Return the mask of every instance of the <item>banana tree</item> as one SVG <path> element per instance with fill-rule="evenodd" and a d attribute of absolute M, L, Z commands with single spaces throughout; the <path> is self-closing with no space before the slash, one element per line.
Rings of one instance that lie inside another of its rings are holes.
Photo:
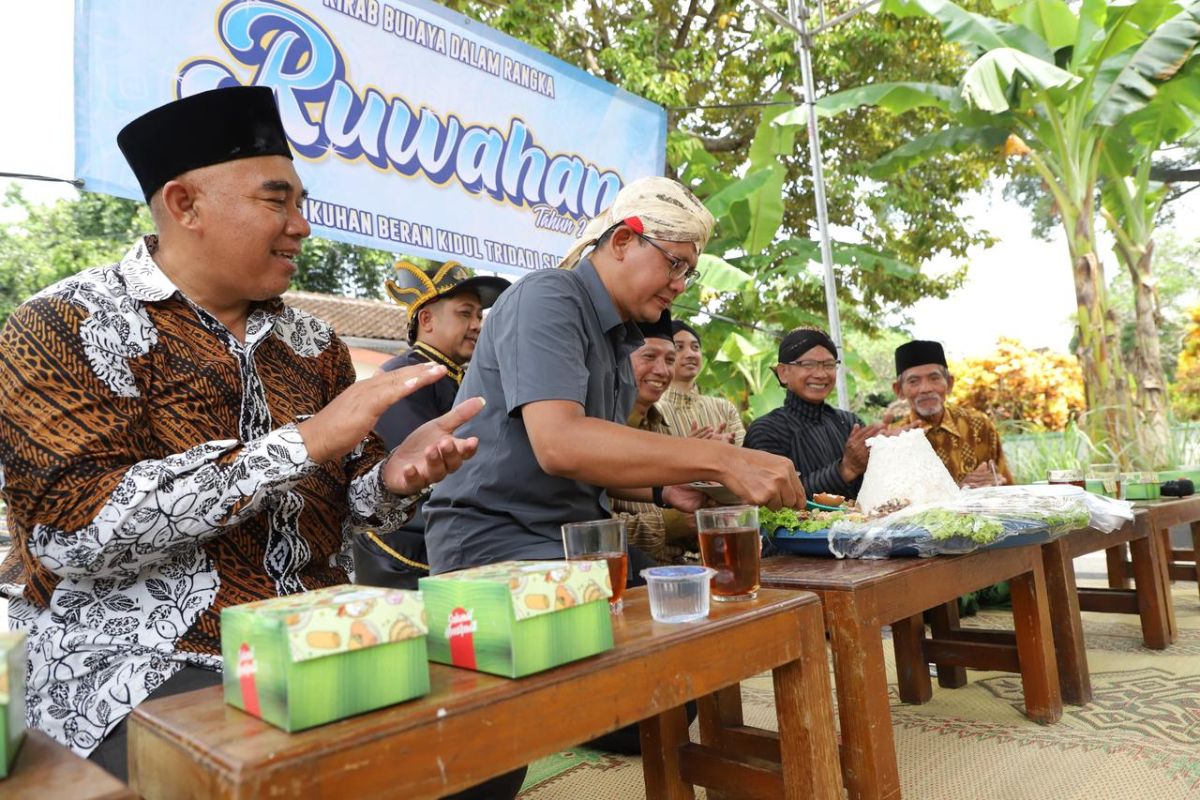
<path fill-rule="evenodd" d="M 1132 432 L 1128 380 L 1118 354 L 1117 325 L 1106 298 L 1103 266 L 1096 245 L 1096 203 L 1104 156 L 1123 121 L 1145 108 L 1191 57 L 1200 36 L 1200 0 L 1171 4 L 1158 0 L 1136 0 L 1119 4 L 1085 0 L 1074 10 L 1063 0 L 994 0 L 997 17 L 970 12 L 947 0 L 885 0 L 882 9 L 901 17 L 930 16 L 941 24 L 944 37 L 963 46 L 971 63 L 958 87 L 926 84 L 878 84 L 840 92 L 821 101 L 830 114 L 868 103 L 898 113 L 920 106 L 937 106 L 953 121 L 946 128 L 903 145 L 875 162 L 869 174 L 881 180 L 941 153 L 979 146 L 1003 148 L 1007 154 L 1027 156 L 1052 197 L 1067 240 L 1076 293 L 1079 355 L 1083 367 L 1093 438 L 1122 453 Z"/>
<path fill-rule="evenodd" d="M 1153 265 L 1155 222 L 1168 193 L 1168 186 L 1153 180 L 1153 155 L 1166 145 L 1197 135 L 1200 118 L 1200 63 L 1191 62 L 1177 77 L 1162 86 L 1145 108 L 1127 117 L 1109 135 L 1100 161 L 1103 180 L 1101 213 L 1115 239 L 1115 253 L 1130 275 L 1134 299 L 1134 343 L 1132 363 L 1133 384 L 1142 418 L 1138 431 L 1140 451 L 1149 467 L 1166 466 L 1170 458 L 1167 387 L 1161 359 L 1159 331 L 1163 322 Z"/>

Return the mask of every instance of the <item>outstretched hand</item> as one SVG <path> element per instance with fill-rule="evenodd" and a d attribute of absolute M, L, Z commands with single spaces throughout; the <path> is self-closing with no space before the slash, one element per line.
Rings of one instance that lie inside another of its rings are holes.
<path fill-rule="evenodd" d="M 435 382 L 447 373 L 444 366 L 433 364 L 422 364 L 385 372 L 380 372 L 370 378 L 356 382 L 344 390 L 320 411 L 297 425 L 311 460 L 323 463 L 346 455 L 371 432 L 380 416 L 396 402 L 423 387 Z"/>
<path fill-rule="evenodd" d="M 483 397 L 474 397 L 461 402 L 445 414 L 420 426 L 393 449 L 383 468 L 382 478 L 386 488 L 397 495 L 414 495 L 458 469 L 463 462 L 475 455 L 479 441 L 475 436 L 463 439 L 452 436 L 456 429 L 473 417 L 485 406 Z"/>
<path fill-rule="evenodd" d="M 802 508 L 805 503 L 805 491 L 791 459 L 769 453 L 747 448 L 731 448 L 726 462 L 722 464 L 724 473 L 719 481 L 749 504 L 767 506 L 775 511 L 781 508 Z"/>

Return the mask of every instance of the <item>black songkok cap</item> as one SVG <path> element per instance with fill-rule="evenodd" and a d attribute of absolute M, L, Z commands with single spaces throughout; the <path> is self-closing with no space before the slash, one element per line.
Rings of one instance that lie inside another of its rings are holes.
<path fill-rule="evenodd" d="M 895 351 L 895 359 L 896 375 L 901 376 L 906 369 L 930 364 L 938 364 L 944 367 L 948 366 L 942 345 L 936 341 L 914 340 L 897 347 Z"/>
<path fill-rule="evenodd" d="M 792 363 L 814 347 L 823 346 L 836 358 L 838 354 L 837 347 L 831 338 L 821 330 L 813 328 L 798 328 L 787 334 L 781 342 L 779 347 L 778 360 L 780 364 Z"/>
<path fill-rule="evenodd" d="M 660 338 L 673 342 L 673 335 L 674 325 L 672 322 L 669 310 L 664 310 L 658 320 L 649 323 L 637 322 L 637 326 L 642 333 L 644 338 Z"/>
<path fill-rule="evenodd" d="M 117 142 L 140 185 L 147 200 L 167 182 L 189 170 L 249 157 L 276 155 L 293 158 L 271 88 L 237 86 L 208 91 L 177 100 L 152 110 L 129 123 L 118 133 Z"/>
<path fill-rule="evenodd" d="M 681 320 L 675 320 L 671 322 L 671 329 L 672 337 L 681 331 L 686 331 L 696 338 L 697 342 L 701 342 L 701 338 L 698 332 L 691 326 Z"/>

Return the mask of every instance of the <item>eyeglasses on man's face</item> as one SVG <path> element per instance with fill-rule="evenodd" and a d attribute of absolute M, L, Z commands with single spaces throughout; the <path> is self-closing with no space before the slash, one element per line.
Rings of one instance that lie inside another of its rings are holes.
<path fill-rule="evenodd" d="M 836 371 L 837 367 L 841 362 L 838 360 L 829 360 L 821 361 L 805 359 L 791 362 L 785 362 L 786 365 L 793 366 L 805 371 L 812 372 L 819 370 L 830 372 Z"/>
<path fill-rule="evenodd" d="M 682 279 L 687 287 L 692 285 L 698 277 L 698 270 L 684 259 L 671 253 L 641 233 L 633 232 L 644 242 L 650 245 L 661 253 L 668 260 L 668 276 L 671 281 Z"/>

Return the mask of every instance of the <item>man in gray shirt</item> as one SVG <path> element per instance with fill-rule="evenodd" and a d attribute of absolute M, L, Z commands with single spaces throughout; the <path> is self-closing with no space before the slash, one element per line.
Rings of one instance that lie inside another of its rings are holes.
<path fill-rule="evenodd" d="M 565 522 L 610 517 L 608 495 L 694 510 L 704 497 L 683 485 L 694 480 L 719 480 L 748 502 L 777 508 L 802 506 L 805 496 L 790 460 L 709 440 L 673 438 L 625 426 L 636 392 L 628 355 L 643 343 L 635 321 L 655 321 L 695 276 L 695 263 L 714 226 L 712 216 L 686 188 L 666 178 L 645 178 L 624 188 L 606 213 L 594 220 L 559 269 L 533 273 L 521 279 L 495 303 L 458 397 L 483 396 L 487 406 L 459 434 L 480 438 L 479 455 L 437 486 L 426 505 L 428 553 L 433 574 L 507 560 L 563 557 L 560 527 Z"/>

